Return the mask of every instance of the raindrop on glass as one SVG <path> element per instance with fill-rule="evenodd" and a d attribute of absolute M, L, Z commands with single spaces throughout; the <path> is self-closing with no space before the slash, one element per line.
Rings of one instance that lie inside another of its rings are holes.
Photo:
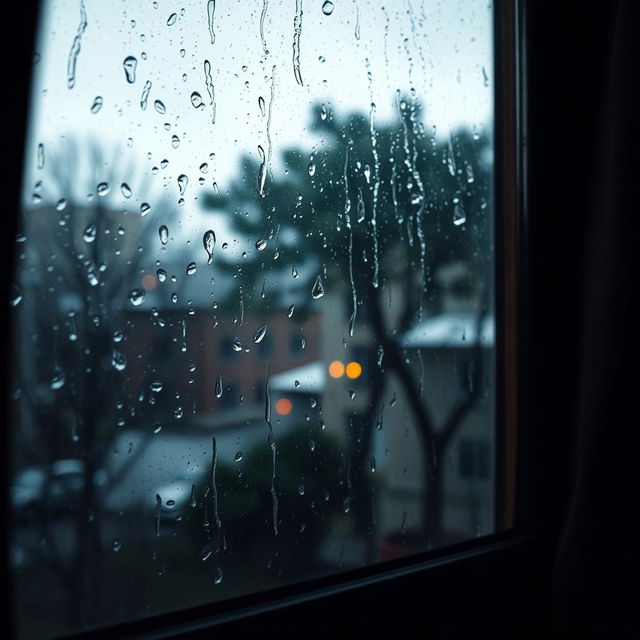
<path fill-rule="evenodd" d="M 159 237 L 162 245 L 166 245 L 168 241 L 168 236 L 169 234 L 168 229 L 166 225 L 162 225 L 159 229 Z"/>
<path fill-rule="evenodd" d="M 200 93 L 196 91 L 195 91 L 193 92 L 192 92 L 190 97 L 191 103 L 194 108 L 204 108 L 204 104 Z"/>
<path fill-rule="evenodd" d="M 130 83 L 134 83 L 135 81 L 137 63 L 137 59 L 132 56 L 127 56 L 123 62 L 123 66 L 127 82 Z"/>
<path fill-rule="evenodd" d="M 454 225 L 459 226 L 466 222 L 466 215 L 463 207 L 461 203 L 456 203 L 454 206 L 453 221 Z"/>
<path fill-rule="evenodd" d="M 129 294 L 129 300 L 133 306 L 139 306 L 143 302 L 145 298 L 145 294 L 144 290 L 140 289 L 132 289 Z"/>
<path fill-rule="evenodd" d="M 184 174 L 182 174 L 178 176 L 177 180 L 181 196 L 184 196 L 188 183 L 188 177 Z"/>
<path fill-rule="evenodd" d="M 121 191 L 122 195 L 126 198 L 130 198 L 132 194 L 132 193 L 131 189 L 127 183 L 122 183 L 121 186 Z"/>
<path fill-rule="evenodd" d="M 83 238 L 85 242 L 89 243 L 93 242 L 96 238 L 97 232 L 97 226 L 94 224 L 90 224 L 85 227 L 83 234 Z"/>
<path fill-rule="evenodd" d="M 216 240 L 215 232 L 212 230 L 207 230 L 203 236 L 203 245 L 205 250 L 207 254 L 207 264 L 212 264 L 212 257 L 215 246 Z"/>
<path fill-rule="evenodd" d="M 312 288 L 311 294 L 314 299 L 318 299 L 322 297 L 325 293 L 322 281 L 320 276 L 318 275 Z"/>
<path fill-rule="evenodd" d="M 40 142 L 37 147 L 37 165 L 38 169 L 43 169 L 44 167 L 45 158 L 44 151 L 44 145 Z"/>
<path fill-rule="evenodd" d="M 107 182 L 102 182 L 97 185 L 97 194 L 102 197 L 104 197 L 109 193 L 110 189 L 110 188 Z"/>
<path fill-rule="evenodd" d="M 140 212 L 143 217 L 147 215 L 149 212 L 151 208 L 149 204 L 145 202 L 143 202 L 140 207 Z"/>
<path fill-rule="evenodd" d="M 154 103 L 154 107 L 158 113 L 163 114 L 167 113 L 166 112 L 166 108 L 164 104 L 161 100 L 155 100 Z"/>
<path fill-rule="evenodd" d="M 90 108 L 91 113 L 95 114 L 99 112 L 103 105 L 103 100 L 102 96 L 96 96 Z"/>
<path fill-rule="evenodd" d="M 261 251 L 265 249 L 267 245 L 267 241 L 264 239 L 259 239 L 255 244 L 256 250 Z"/>
<path fill-rule="evenodd" d="M 112 356 L 111 363 L 114 369 L 118 371 L 122 371 L 126 368 L 127 364 L 127 360 L 125 355 L 119 351 L 113 350 Z"/>
<path fill-rule="evenodd" d="M 215 394 L 216 398 L 220 398 L 222 396 L 223 390 L 223 384 L 221 374 L 218 374 L 215 384 Z"/>
<path fill-rule="evenodd" d="M 334 3 L 329 0 L 325 0 L 325 1 L 322 6 L 322 11 L 324 15 L 331 15 L 334 9 Z"/>
<path fill-rule="evenodd" d="M 63 371 L 57 368 L 55 373 L 51 380 L 50 385 L 51 389 L 56 390 L 60 389 L 65 383 L 65 375 Z"/>
<path fill-rule="evenodd" d="M 196 273 L 197 269 L 196 264 L 195 262 L 190 262 L 192 263 L 189 263 L 186 270 L 186 274 L 189 275 L 193 275 Z"/>
<path fill-rule="evenodd" d="M 175 13 L 173 13 L 168 17 L 167 22 L 167 26 L 171 26 L 176 23 L 177 18 L 177 14 Z"/>
<path fill-rule="evenodd" d="M 260 343 L 263 339 L 264 338 L 267 331 L 267 324 L 263 325 L 254 332 L 253 339 L 254 343 Z"/>

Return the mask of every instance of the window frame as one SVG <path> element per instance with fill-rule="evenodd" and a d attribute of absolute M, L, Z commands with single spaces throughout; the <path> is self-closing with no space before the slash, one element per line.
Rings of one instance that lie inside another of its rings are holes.
<path fill-rule="evenodd" d="M 410 622 L 429 620 L 430 627 L 446 634 L 448 629 L 460 630 L 460 603 L 465 603 L 465 617 L 477 624 L 480 619 L 489 627 L 502 628 L 544 608 L 549 553 L 539 537 L 539 496 L 531 456 L 539 437 L 527 422 L 528 356 L 528 239 L 530 222 L 527 215 L 525 132 L 526 116 L 526 2 L 522 0 L 494 0 L 495 198 L 496 281 L 498 428 L 496 459 L 503 462 L 496 469 L 496 487 L 505 489 L 496 494 L 496 511 L 505 515 L 495 523 L 505 531 L 410 557 L 246 596 L 67 636 L 96 638 L 129 637 L 151 638 L 196 637 L 213 629 L 223 637 L 254 634 L 280 636 L 314 622 L 304 635 L 324 635 L 333 629 L 376 634 L 384 628 L 397 631 Z M 11 46 L 6 59 L 14 60 L 14 99 L 8 106 L 6 120 L 16 125 L 8 129 L 3 183 L 15 211 L 20 211 L 21 181 L 31 88 L 31 72 L 40 1 L 26 0 L 11 8 L 10 22 L 23 37 Z M 5 221 L 2 281 L 7 300 L 15 261 L 15 241 L 18 216 Z M 3 451 L 2 507 L 6 524 L 9 520 L 8 477 L 11 438 L 9 429 L 2 429 Z M 4 618 L 9 637 L 15 637 L 13 597 L 3 600 Z M 4 573 L 7 587 L 12 594 L 8 558 L 8 530 L 2 527 Z M 5 375 L 4 394 L 5 425 L 9 424 L 10 383 Z M 9 363 L 11 336 L 6 332 L 1 346 Z M 363 615 L 375 610 L 376 616 Z"/>

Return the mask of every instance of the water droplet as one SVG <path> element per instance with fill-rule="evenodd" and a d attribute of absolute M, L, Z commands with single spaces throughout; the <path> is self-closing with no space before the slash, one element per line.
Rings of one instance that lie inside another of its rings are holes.
<path fill-rule="evenodd" d="M 116 552 L 120 551 L 121 547 L 122 546 L 120 541 L 116 539 L 116 540 L 113 541 L 112 546 L 114 552 Z"/>
<path fill-rule="evenodd" d="M 63 211 L 67 206 L 67 200 L 63 198 L 61 198 L 56 204 L 56 210 L 59 211 Z"/>
<path fill-rule="evenodd" d="M 296 82 L 301 86 L 303 86 L 303 82 L 300 69 L 300 43 L 302 24 L 302 0 L 296 0 L 296 13 L 294 19 L 293 59 L 293 69 Z"/>
<path fill-rule="evenodd" d="M 151 81 L 147 80 L 144 85 L 143 90 L 141 95 L 140 104 L 142 110 L 146 110 L 148 99 L 149 94 L 152 87 Z"/>
<path fill-rule="evenodd" d="M 296 389 L 299 388 L 300 384 L 299 380 L 295 379 L 297 380 L 294 380 L 294 386 Z"/>
<path fill-rule="evenodd" d="M 207 545 L 202 550 L 201 555 L 201 559 L 203 562 L 209 559 L 212 555 L 212 551 L 211 547 Z"/>
<path fill-rule="evenodd" d="M 154 107 L 158 113 L 163 114 L 167 113 L 166 112 L 166 107 L 162 101 L 158 99 L 154 101 Z"/>
<path fill-rule="evenodd" d="M 292 304 L 288 309 L 287 315 L 290 319 L 294 313 L 295 305 Z"/>
<path fill-rule="evenodd" d="M 215 247 L 216 239 L 215 234 L 213 230 L 209 230 L 204 233 L 203 238 L 203 245 L 208 257 L 207 260 L 207 264 L 212 264 L 212 255 Z"/>
<path fill-rule="evenodd" d="M 215 0 L 208 0 L 207 6 L 208 26 L 211 40 L 211 44 L 215 44 L 214 16 L 215 18 Z"/>
<path fill-rule="evenodd" d="M 332 14 L 334 9 L 334 3 L 329 0 L 325 0 L 325 1 L 322 6 L 322 10 L 323 14 L 328 16 Z"/>
<path fill-rule="evenodd" d="M 127 82 L 131 84 L 135 82 L 136 71 L 137 63 L 137 59 L 132 56 L 127 56 L 123 62 L 123 66 Z"/>
<path fill-rule="evenodd" d="M 163 388 L 163 383 L 160 381 L 153 381 L 150 386 L 151 391 L 155 393 L 159 393 Z"/>
<path fill-rule="evenodd" d="M 110 189 L 110 188 L 107 182 L 102 182 L 97 185 L 97 194 L 102 197 L 104 197 L 109 193 Z"/>
<path fill-rule="evenodd" d="M 454 225 L 459 226 L 466 222 L 466 214 L 463 207 L 461 203 L 457 202 L 454 206 L 453 221 Z"/>
<path fill-rule="evenodd" d="M 223 572 L 221 568 L 217 567 L 215 570 L 214 575 L 214 584 L 218 585 L 219 584 L 223 581 Z"/>
<path fill-rule="evenodd" d="M 205 161 L 205 163 L 202 163 L 199 167 L 199 171 L 200 169 L 201 173 L 206 174 L 208 171 L 208 165 Z"/>
<path fill-rule="evenodd" d="M 291 271 L 293 279 L 294 278 L 298 278 L 299 274 L 294 264 L 292 267 L 292 271 Z"/>
<path fill-rule="evenodd" d="M 260 343 L 263 339 L 264 338 L 267 331 L 267 324 L 263 325 L 254 332 L 253 339 L 254 343 Z"/>
<path fill-rule="evenodd" d="M 178 176 L 177 180 L 181 196 L 184 196 L 188 183 L 188 177 L 184 174 L 182 174 Z"/>
<path fill-rule="evenodd" d="M 215 384 L 215 394 L 216 398 L 220 398 L 222 396 L 223 390 L 223 384 L 221 374 L 218 374 Z"/>
<path fill-rule="evenodd" d="M 483 83 L 484 88 L 489 86 L 489 80 L 487 72 L 485 67 L 483 65 L 482 69 Z"/>
<path fill-rule="evenodd" d="M 259 239 L 255 244 L 256 250 L 261 251 L 265 249 L 267 245 L 267 241 L 264 239 Z"/>
<path fill-rule="evenodd" d="M 371 171 L 369 164 L 365 164 L 363 171 L 364 176 L 367 183 L 368 184 L 370 183 Z"/>
<path fill-rule="evenodd" d="M 308 170 L 309 176 L 313 177 L 315 174 L 316 170 L 316 166 L 312 158 L 310 162 L 309 161 Z"/>
<path fill-rule="evenodd" d="M 173 13 L 168 17 L 167 22 L 167 26 L 171 26 L 176 23 L 177 18 L 177 14 L 175 13 Z"/>
<path fill-rule="evenodd" d="M 127 364 L 127 360 L 125 355 L 118 351 L 114 350 L 112 353 L 112 357 L 111 362 L 112 366 L 118 371 L 122 371 L 126 368 Z"/>
<path fill-rule="evenodd" d="M 96 96 L 94 99 L 92 104 L 90 108 L 91 113 L 95 114 L 99 112 L 103 105 L 103 100 L 102 96 Z"/>
<path fill-rule="evenodd" d="M 178 147 L 180 143 L 180 140 L 178 136 L 174 134 L 171 138 L 171 144 L 174 149 Z"/>
<path fill-rule="evenodd" d="M 320 117 L 323 121 L 327 119 L 327 110 L 325 105 L 323 103 L 321 106 L 320 113 Z"/>
<path fill-rule="evenodd" d="M 376 471 L 376 462 L 374 457 L 372 457 L 370 461 L 370 469 L 371 473 L 375 473 Z"/>
<path fill-rule="evenodd" d="M 144 290 L 140 289 L 132 289 L 129 294 L 129 300 L 133 306 L 139 306 L 143 302 L 145 298 L 145 294 Z"/>
<path fill-rule="evenodd" d="M 235 455 L 235 456 L 234 460 L 237 462 L 241 461 L 243 458 L 243 453 L 240 451 L 238 451 Z"/>
<path fill-rule="evenodd" d="M 320 275 L 318 275 L 312 288 L 311 294 L 314 299 L 318 299 L 322 297 L 325 293 L 322 281 Z"/>
<path fill-rule="evenodd" d="M 356 395 L 354 390 L 349 388 L 348 393 L 350 400 L 354 400 Z"/>
<path fill-rule="evenodd" d="M 303 496 L 305 492 L 305 489 L 304 484 L 301 483 L 298 488 L 298 492 L 300 496 Z"/>
<path fill-rule="evenodd" d="M 149 212 L 151 208 L 149 204 L 145 202 L 143 202 L 140 207 L 140 212 L 143 217 L 147 215 Z"/>
<path fill-rule="evenodd" d="M 258 100 L 258 104 L 262 117 L 266 116 L 265 115 L 265 101 L 263 97 L 259 96 Z"/>
<path fill-rule="evenodd" d="M 96 238 L 97 232 L 97 226 L 94 224 L 90 224 L 85 227 L 83 234 L 83 238 L 85 242 L 89 243 L 93 242 Z"/>
<path fill-rule="evenodd" d="M 162 426 L 158 423 L 156 422 L 154 425 L 153 433 L 156 434 L 161 432 L 162 428 Z"/>
<path fill-rule="evenodd" d="M 131 189 L 127 183 L 122 183 L 121 186 L 121 191 L 122 195 L 126 198 L 130 198 L 132 194 L 132 193 Z"/>
<path fill-rule="evenodd" d="M 475 179 L 474 176 L 473 168 L 471 164 L 467 164 L 466 167 L 467 183 L 471 184 L 472 183 L 473 183 Z"/>
<path fill-rule="evenodd" d="M 163 269 L 158 269 L 156 273 L 158 279 L 161 283 L 165 282 L 167 278 L 167 274 L 165 270 Z"/>
<path fill-rule="evenodd" d="M 232 347 L 235 352 L 239 352 L 242 351 L 243 347 L 241 342 L 239 338 L 238 337 L 234 338 L 234 339 L 232 343 Z"/>
<path fill-rule="evenodd" d="M 56 390 L 60 389 L 65 383 L 65 374 L 61 369 L 57 368 L 51 380 L 50 385 L 51 389 Z"/>
<path fill-rule="evenodd" d="M 190 262 L 192 263 L 189 263 L 186 270 L 186 274 L 189 275 L 193 275 L 196 273 L 197 269 L 196 264 L 195 262 Z"/>
<path fill-rule="evenodd" d="M 162 225 L 159 229 L 159 237 L 162 245 L 166 245 L 168 241 L 168 236 L 169 234 L 168 229 L 166 225 Z"/>

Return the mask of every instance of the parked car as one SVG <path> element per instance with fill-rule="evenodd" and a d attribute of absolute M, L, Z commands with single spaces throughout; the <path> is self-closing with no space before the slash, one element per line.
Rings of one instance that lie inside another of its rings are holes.
<path fill-rule="evenodd" d="M 73 511 L 77 505 L 85 482 L 84 463 L 81 459 L 64 459 L 53 462 L 48 469 L 45 465 L 27 467 L 17 475 L 11 488 L 11 504 L 15 520 L 21 522 L 32 522 L 40 512 L 57 515 Z M 97 490 L 101 491 L 106 484 L 107 474 L 102 468 L 94 473 L 94 482 Z"/>

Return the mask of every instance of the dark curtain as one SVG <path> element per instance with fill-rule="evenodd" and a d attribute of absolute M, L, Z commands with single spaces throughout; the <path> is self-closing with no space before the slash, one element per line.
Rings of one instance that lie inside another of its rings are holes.
<path fill-rule="evenodd" d="M 532 358 L 536 382 L 533 393 L 539 401 L 534 413 L 534 426 L 544 433 L 538 453 L 546 469 L 540 511 L 544 539 L 549 546 L 552 582 L 551 628 L 563 634 L 578 631 L 582 638 L 640 637 L 640 624 L 635 619 L 640 580 L 638 549 L 640 543 L 639 454 L 637 433 L 640 428 L 640 312 L 640 230 L 637 120 L 640 116 L 634 99 L 639 59 L 640 26 L 636 0 L 612 2 L 530 2 L 530 84 L 531 198 L 533 269 L 531 333 L 536 355 Z"/>

